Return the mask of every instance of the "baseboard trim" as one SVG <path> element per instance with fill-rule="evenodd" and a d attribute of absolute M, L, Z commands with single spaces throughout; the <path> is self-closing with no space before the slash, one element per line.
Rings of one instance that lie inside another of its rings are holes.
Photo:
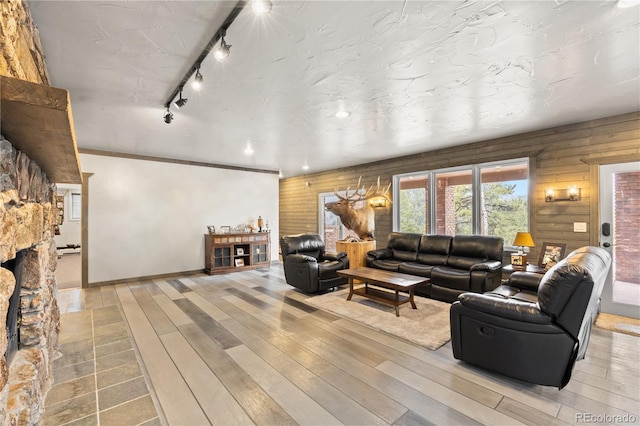
<path fill-rule="evenodd" d="M 199 269 L 197 270 L 183 271 L 179 272 L 163 274 L 135 277 L 114 280 L 88 283 L 85 288 L 91 288 L 112 285 L 132 282 L 135 281 L 144 281 L 158 279 L 163 279 L 176 277 L 202 274 L 204 275 L 203 269 Z"/>

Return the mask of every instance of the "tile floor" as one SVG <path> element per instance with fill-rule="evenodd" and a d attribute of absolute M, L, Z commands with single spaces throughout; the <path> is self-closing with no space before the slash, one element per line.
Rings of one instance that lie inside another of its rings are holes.
<path fill-rule="evenodd" d="M 128 331 L 118 306 L 109 306 L 61 314 L 60 352 L 61 356 L 54 361 L 54 384 L 46 397 L 43 425 L 158 425 L 162 424 L 155 408 L 152 397 L 145 382 L 143 373 L 131 343 Z"/>

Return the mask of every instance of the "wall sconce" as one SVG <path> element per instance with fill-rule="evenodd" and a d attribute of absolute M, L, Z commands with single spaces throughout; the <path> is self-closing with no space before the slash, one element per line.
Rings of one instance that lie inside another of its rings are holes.
<path fill-rule="evenodd" d="M 577 201 L 581 199 L 581 188 L 577 188 L 576 186 L 572 186 L 566 189 L 547 189 L 545 192 L 545 202 L 566 201 Z"/>
<path fill-rule="evenodd" d="M 387 202 L 386 198 L 382 197 L 373 197 L 369 202 L 370 206 L 374 208 L 382 208 L 387 206 Z"/>

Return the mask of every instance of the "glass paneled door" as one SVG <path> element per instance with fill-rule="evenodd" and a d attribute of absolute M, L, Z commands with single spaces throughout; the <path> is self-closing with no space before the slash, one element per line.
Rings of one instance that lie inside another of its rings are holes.
<path fill-rule="evenodd" d="M 613 259 L 612 267 L 604 287 L 602 295 L 602 311 L 608 313 L 635 318 L 640 318 L 640 229 L 638 225 L 640 221 L 640 162 L 633 162 L 600 166 L 600 246 L 608 250 Z"/>

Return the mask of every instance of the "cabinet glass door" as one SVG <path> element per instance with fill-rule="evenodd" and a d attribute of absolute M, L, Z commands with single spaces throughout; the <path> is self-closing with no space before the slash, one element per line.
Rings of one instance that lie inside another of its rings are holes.
<path fill-rule="evenodd" d="M 231 266 L 231 246 L 227 247 L 219 247 L 214 249 L 214 267 L 222 267 Z"/>
<path fill-rule="evenodd" d="M 267 245 L 265 244 L 254 244 L 253 247 L 253 263 L 262 263 L 267 261 Z"/>

